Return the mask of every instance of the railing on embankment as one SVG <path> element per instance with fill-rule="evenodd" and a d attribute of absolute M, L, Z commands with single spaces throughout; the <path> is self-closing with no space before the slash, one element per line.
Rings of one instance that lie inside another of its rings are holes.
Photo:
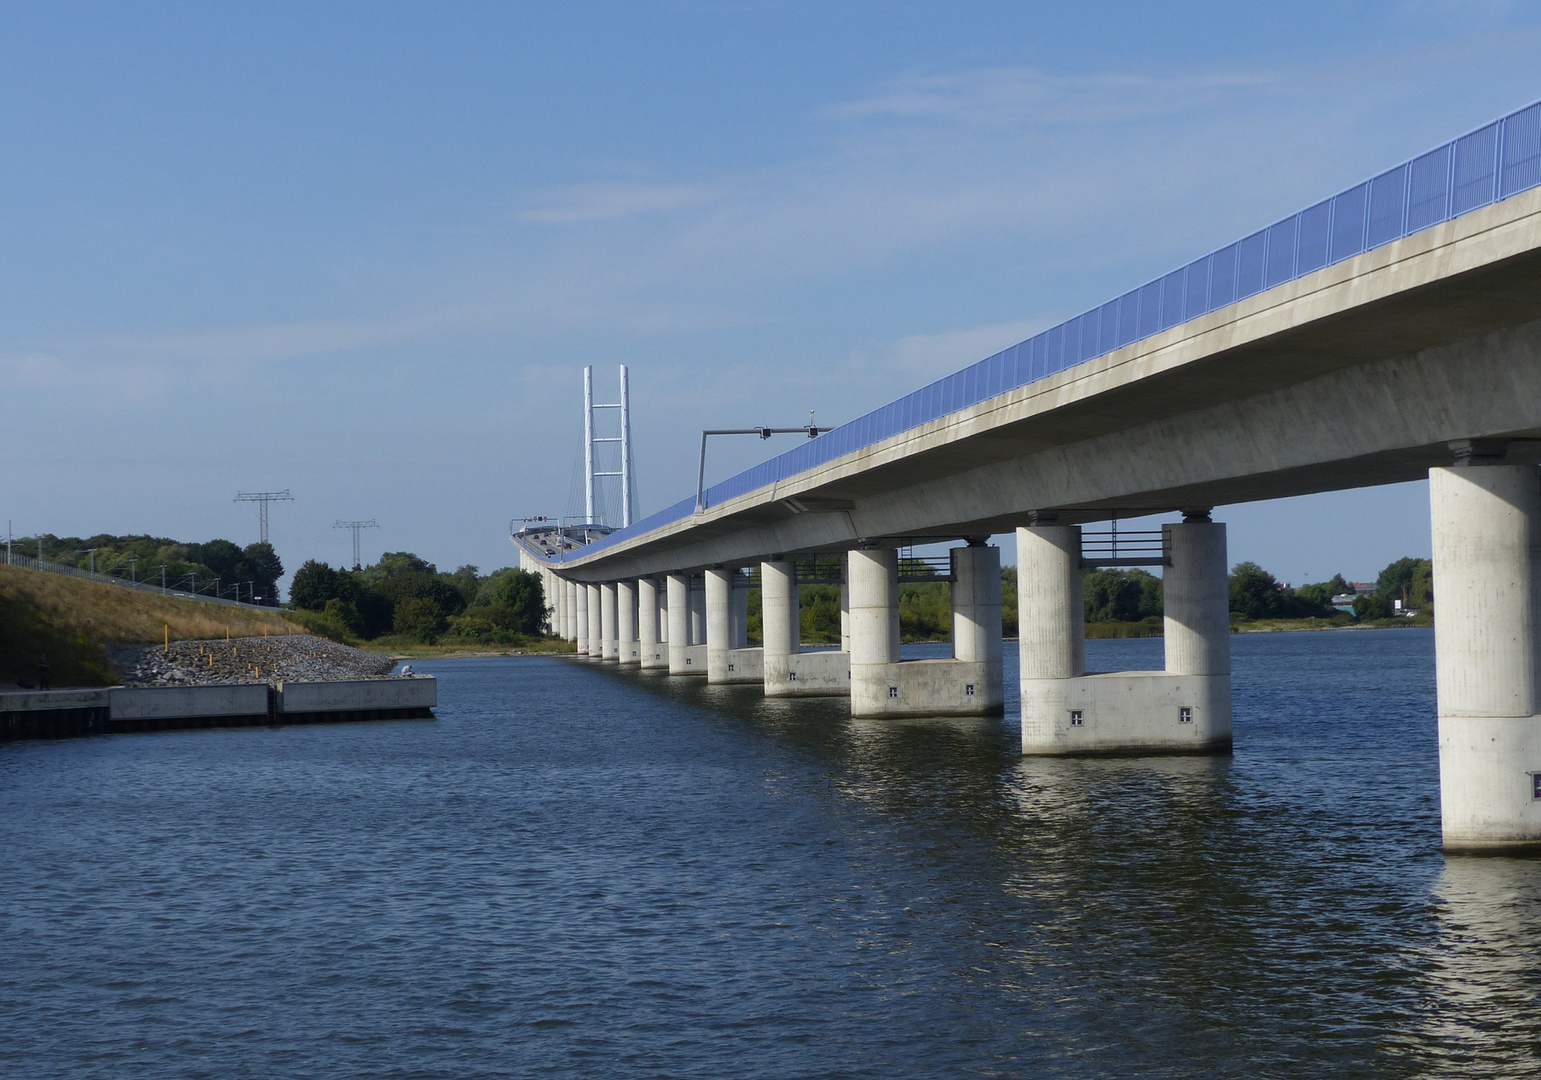
<path fill-rule="evenodd" d="M 0 564 L 59 574 L 172 597 L 251 610 L 273 612 L 279 610 L 276 606 L 255 604 L 178 589 L 159 586 L 146 582 L 128 581 L 118 577 L 64 564 L 22 555 L 13 552 L 8 557 L 0 558 Z"/>

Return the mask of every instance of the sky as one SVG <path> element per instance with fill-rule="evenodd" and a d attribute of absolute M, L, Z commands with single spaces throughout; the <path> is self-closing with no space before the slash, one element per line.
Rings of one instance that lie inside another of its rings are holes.
<path fill-rule="evenodd" d="M 682 2 L 482 4 L 0 4 L 0 513 L 17 535 L 119 533 L 256 541 L 258 512 L 236 492 L 289 489 L 295 501 L 273 506 L 271 538 L 290 570 L 309 558 L 348 563 L 352 536 L 336 520 L 374 519 L 363 554 L 410 550 L 442 567 L 511 565 L 510 518 L 574 512 L 581 439 L 581 367 L 594 364 L 601 399 L 613 397 L 617 364 L 629 365 L 641 514 L 692 494 L 701 428 L 843 422 L 1541 95 L 1541 3 L 1400 2 L 1294 4 Z M 1430 553 L 1426 485 L 1406 485 L 1217 509 L 1229 526 L 1231 561 L 1252 559 L 1290 582 L 1370 578 L 1395 557 Z M 793 443 L 720 440 L 711 449 L 709 484 Z"/>

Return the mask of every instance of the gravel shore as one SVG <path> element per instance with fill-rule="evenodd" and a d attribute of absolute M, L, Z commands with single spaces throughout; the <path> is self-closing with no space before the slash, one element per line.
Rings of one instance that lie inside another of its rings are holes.
<path fill-rule="evenodd" d="M 197 685 L 258 682 L 352 680 L 387 676 L 394 665 L 392 659 L 309 635 L 280 636 L 172 642 L 168 650 L 160 646 L 121 646 L 110 649 L 111 661 L 122 674 L 125 685 Z"/>

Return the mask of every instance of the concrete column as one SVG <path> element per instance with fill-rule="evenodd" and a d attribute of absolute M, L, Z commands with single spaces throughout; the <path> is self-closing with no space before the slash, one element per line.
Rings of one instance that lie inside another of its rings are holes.
<path fill-rule="evenodd" d="M 1018 608 L 1020 667 L 1025 695 L 1029 680 L 1076 678 L 1085 674 L 1084 582 L 1081 564 L 1081 529 L 1077 526 L 1044 525 L 1018 529 Z"/>
<path fill-rule="evenodd" d="M 600 586 L 596 584 L 585 584 L 584 589 L 586 594 L 588 655 L 593 659 L 599 660 L 603 657 L 602 612 L 603 604 Z"/>
<path fill-rule="evenodd" d="M 1165 527 L 1170 563 L 1163 575 L 1165 671 L 1181 675 L 1228 675 L 1230 671 L 1230 640 L 1226 525 L 1207 521 L 1187 521 Z"/>
<path fill-rule="evenodd" d="M 736 649 L 748 648 L 748 611 L 749 583 L 746 575 L 735 570 L 732 577 L 732 590 L 730 596 L 730 647 Z"/>
<path fill-rule="evenodd" d="M 542 573 L 543 594 L 547 615 L 547 629 L 553 636 L 558 635 L 558 629 L 560 617 L 556 574 L 548 568 L 543 568 Z"/>
<path fill-rule="evenodd" d="M 762 628 L 763 646 L 768 663 L 771 657 L 795 655 L 800 649 L 800 601 L 795 560 L 776 560 L 763 562 L 761 566 L 762 584 Z"/>
<path fill-rule="evenodd" d="M 669 671 L 671 675 L 705 674 L 705 661 L 703 656 L 698 664 L 693 654 L 690 635 L 691 607 L 690 603 L 691 585 L 691 575 L 687 573 L 669 574 L 667 581 L 667 614 L 669 622 L 668 643 Z"/>
<path fill-rule="evenodd" d="M 840 650 L 845 653 L 851 653 L 851 632 L 849 592 L 848 583 L 842 582 L 840 586 Z"/>
<path fill-rule="evenodd" d="M 847 573 L 850 625 L 850 653 L 852 666 L 898 663 L 900 658 L 897 565 L 897 551 L 893 549 L 870 549 L 849 551 Z"/>
<path fill-rule="evenodd" d="M 689 626 L 689 644 L 695 646 L 705 645 L 708 641 L 707 632 L 707 606 L 704 582 L 699 586 L 692 580 L 688 598 Z"/>
<path fill-rule="evenodd" d="M 579 655 L 588 655 L 588 623 L 589 612 L 587 586 L 580 583 L 574 583 L 570 593 L 574 598 L 574 621 L 576 650 Z"/>
<path fill-rule="evenodd" d="M 997 664 L 1002 662 L 1002 637 L 1000 551 L 995 546 L 970 546 L 951 549 L 953 654 L 956 660 Z"/>
<path fill-rule="evenodd" d="M 660 645 L 666 645 L 670 642 L 669 619 L 669 596 L 666 579 L 655 579 L 655 592 L 657 604 L 657 639 Z"/>
<path fill-rule="evenodd" d="M 553 629 L 562 641 L 569 641 L 573 634 L 567 627 L 567 582 L 559 578 L 552 578 L 552 588 L 556 594 L 556 625 Z"/>
<path fill-rule="evenodd" d="M 638 658 L 642 669 L 667 668 L 667 654 L 660 640 L 659 582 L 653 578 L 640 578 L 636 584 L 638 603 Z"/>
<path fill-rule="evenodd" d="M 734 569 L 708 569 L 705 574 L 705 604 L 706 640 L 709 670 L 712 666 L 713 654 L 724 653 L 733 648 L 732 635 L 732 602 L 733 578 L 737 576 Z"/>
<path fill-rule="evenodd" d="M 613 662 L 618 659 L 617 586 L 612 581 L 599 585 L 601 601 L 601 655 L 603 660 Z"/>
<path fill-rule="evenodd" d="M 1541 720 L 1537 698 L 1541 669 L 1537 623 L 1541 610 L 1541 476 L 1533 466 L 1471 465 L 1430 469 L 1442 830 L 1445 850 L 1498 850 L 1541 847 Z"/>
<path fill-rule="evenodd" d="M 638 644 L 637 583 L 634 579 L 616 583 L 617 611 L 617 660 L 623 664 L 635 664 L 640 662 L 640 652 Z"/>

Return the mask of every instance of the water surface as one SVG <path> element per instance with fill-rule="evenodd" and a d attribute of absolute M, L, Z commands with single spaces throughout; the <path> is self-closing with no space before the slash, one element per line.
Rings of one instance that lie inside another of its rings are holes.
<path fill-rule="evenodd" d="M 1238 636 L 1234 639 L 1236 748 L 1233 758 L 1022 759 L 1010 658 L 1005 720 L 851 721 L 841 700 L 767 701 L 756 692 L 541 657 L 421 663 L 441 678 L 438 721 L 137 735 L 0 746 L 0 1073 L 8 1077 L 681 1077 L 1520 1076 L 1541 1071 L 1541 862 L 1439 855 L 1431 633 L 1408 630 Z M 1088 642 L 1094 670 L 1160 666 L 1160 640 Z"/>

